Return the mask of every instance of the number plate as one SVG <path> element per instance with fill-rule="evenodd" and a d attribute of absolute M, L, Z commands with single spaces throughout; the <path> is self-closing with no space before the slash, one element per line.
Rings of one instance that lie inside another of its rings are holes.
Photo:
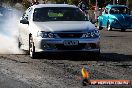
<path fill-rule="evenodd" d="M 78 45 L 79 42 L 76 40 L 66 40 L 65 42 L 64 40 L 64 45 L 67 46 L 73 46 Z"/>

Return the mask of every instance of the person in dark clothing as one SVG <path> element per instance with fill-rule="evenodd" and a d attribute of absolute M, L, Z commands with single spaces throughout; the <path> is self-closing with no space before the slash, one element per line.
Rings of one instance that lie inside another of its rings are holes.
<path fill-rule="evenodd" d="M 80 0 L 78 6 L 81 10 L 85 12 L 88 8 L 86 2 L 84 0 Z"/>
<path fill-rule="evenodd" d="M 35 5 L 39 4 L 38 0 L 32 0 L 32 1 L 31 5 Z"/>

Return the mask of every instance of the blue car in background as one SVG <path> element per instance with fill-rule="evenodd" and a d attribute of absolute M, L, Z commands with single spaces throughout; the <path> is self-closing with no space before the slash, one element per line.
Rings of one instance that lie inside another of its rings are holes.
<path fill-rule="evenodd" d="M 99 30 L 102 30 L 104 26 L 109 32 L 110 30 L 111 32 L 112 28 L 118 29 L 121 29 L 121 31 L 125 31 L 127 29 L 132 29 L 132 16 L 130 15 L 130 11 L 128 7 L 124 5 L 107 5 L 102 13 L 102 15 L 101 15 L 97 18 L 98 22 L 98 26 Z"/>
<path fill-rule="evenodd" d="M 0 20 L 4 20 L 5 18 L 12 17 L 11 14 L 13 11 L 11 9 L 0 6 Z"/>

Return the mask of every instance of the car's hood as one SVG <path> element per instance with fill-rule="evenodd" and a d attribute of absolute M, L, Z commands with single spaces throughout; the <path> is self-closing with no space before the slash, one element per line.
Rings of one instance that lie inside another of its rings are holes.
<path fill-rule="evenodd" d="M 35 25 L 40 29 L 42 30 L 40 31 L 45 31 L 49 32 L 47 31 L 53 32 L 57 32 L 72 31 L 86 31 L 95 29 L 95 27 L 91 22 L 87 21 L 56 21 L 52 22 L 50 21 L 48 22 L 34 22 Z"/>

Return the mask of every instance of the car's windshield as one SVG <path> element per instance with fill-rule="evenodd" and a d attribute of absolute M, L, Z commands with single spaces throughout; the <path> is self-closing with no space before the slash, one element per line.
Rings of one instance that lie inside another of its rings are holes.
<path fill-rule="evenodd" d="M 129 12 L 128 8 L 124 7 L 113 7 L 112 9 L 111 7 L 110 14 L 128 14 Z"/>
<path fill-rule="evenodd" d="M 41 21 L 39 22 L 44 21 L 84 21 L 88 20 L 84 13 L 79 9 L 78 8 L 74 8 L 62 7 L 46 7 L 44 8 L 36 8 L 34 11 L 33 17 L 33 21 Z"/>

